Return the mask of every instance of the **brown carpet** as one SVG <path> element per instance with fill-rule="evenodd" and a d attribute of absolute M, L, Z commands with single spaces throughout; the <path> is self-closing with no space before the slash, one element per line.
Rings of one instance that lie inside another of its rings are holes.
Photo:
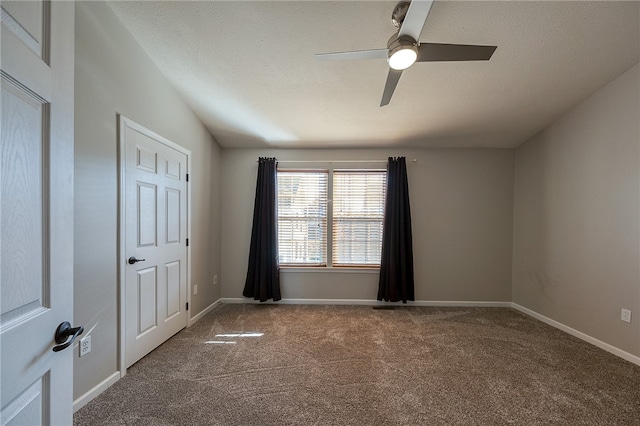
<path fill-rule="evenodd" d="M 363 306 L 273 305 L 221 305 L 192 327 L 181 332 L 131 367 L 126 376 L 75 414 L 74 425 L 530 425 L 640 425 L 640 367 L 617 357 L 509 308 L 456 308 L 400 307 L 390 311 Z"/>

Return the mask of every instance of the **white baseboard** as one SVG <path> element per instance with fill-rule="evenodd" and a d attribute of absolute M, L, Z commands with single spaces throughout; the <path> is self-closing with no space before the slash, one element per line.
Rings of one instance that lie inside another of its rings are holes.
<path fill-rule="evenodd" d="M 307 304 L 312 305 L 316 304 L 335 305 L 356 305 L 379 306 L 423 306 L 446 307 L 505 307 L 509 308 L 512 306 L 511 302 L 495 302 L 473 301 L 409 301 L 405 304 L 398 302 L 392 303 L 366 299 L 294 299 L 286 298 L 276 302 L 271 301 L 261 302 L 248 298 L 222 298 L 218 301 L 223 304 L 257 304 L 261 303 L 266 304 Z"/>
<path fill-rule="evenodd" d="M 640 366 L 640 357 L 634 355 L 579 331 L 522 306 L 515 303 L 511 303 L 513 308 L 540 321 L 556 328 L 593 345 L 613 354 L 630 362 Z"/>
<path fill-rule="evenodd" d="M 80 397 L 73 402 L 73 411 L 74 413 L 95 398 L 104 391 L 120 379 L 121 375 L 120 371 L 116 371 L 111 375 Z"/>
<path fill-rule="evenodd" d="M 220 303 L 222 299 L 218 299 L 200 312 L 194 316 L 189 318 L 187 326 L 188 327 L 192 326 L 194 324 L 211 311 L 216 305 Z"/>

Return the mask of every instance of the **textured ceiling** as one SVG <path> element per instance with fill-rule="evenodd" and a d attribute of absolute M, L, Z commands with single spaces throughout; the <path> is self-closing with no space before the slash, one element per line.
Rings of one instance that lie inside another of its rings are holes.
<path fill-rule="evenodd" d="M 223 147 L 517 147 L 592 93 L 640 61 L 640 2 L 478 1 L 435 1 L 420 40 L 425 42 L 498 45 L 493 57 L 489 62 L 457 62 L 417 63 L 404 72 L 389 106 L 379 107 L 388 68 L 386 60 L 339 61 L 317 61 L 314 53 L 384 48 L 394 29 L 390 17 L 396 1 L 292 1 L 219 1 L 127 1 L 108 4 Z"/>

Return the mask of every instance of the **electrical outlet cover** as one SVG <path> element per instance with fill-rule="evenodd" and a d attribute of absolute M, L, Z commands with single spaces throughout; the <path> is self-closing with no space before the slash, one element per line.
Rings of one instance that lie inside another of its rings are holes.
<path fill-rule="evenodd" d="M 81 339 L 79 347 L 80 347 L 80 356 L 83 356 L 87 354 L 91 351 L 91 337 L 90 335 Z"/>
<path fill-rule="evenodd" d="M 626 309 L 621 309 L 621 320 L 628 323 L 631 323 L 631 311 Z"/>

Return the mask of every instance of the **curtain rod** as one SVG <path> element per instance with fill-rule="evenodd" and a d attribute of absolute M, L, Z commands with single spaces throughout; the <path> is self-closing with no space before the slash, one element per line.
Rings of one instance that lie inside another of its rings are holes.
<path fill-rule="evenodd" d="M 279 163 L 387 163 L 387 159 L 383 160 L 288 160 L 276 161 Z M 405 161 L 416 163 L 417 159 L 408 159 Z M 257 162 L 260 160 L 258 159 L 255 161 Z"/>

